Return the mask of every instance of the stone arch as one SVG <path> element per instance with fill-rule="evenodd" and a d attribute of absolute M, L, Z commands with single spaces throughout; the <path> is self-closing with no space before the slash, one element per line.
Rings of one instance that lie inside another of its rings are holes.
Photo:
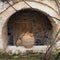
<path fill-rule="evenodd" d="M 6 43 L 8 42 L 4 43 L 6 40 L 7 42 L 7 37 L 5 36 L 7 33 L 7 28 L 6 30 L 7 26 L 6 28 L 7 22 L 9 19 L 9 17 L 15 13 L 17 12 L 11 7 L 10 7 L 0 15 L 1 20 L 0 21 L 1 24 L 0 25 L 1 26 L 0 29 L 0 42 L 1 40 L 0 44 L 2 49 L 5 45 L 6 47 Z M 48 6 L 43 4 L 41 4 L 37 2 L 27 2 L 31 7 L 40 11 L 48 16 L 49 15 L 55 17 L 60 18 L 58 14 L 58 13 Z M 23 2 L 20 2 L 12 6 L 18 11 L 22 9 L 31 8 Z M 58 28 L 58 24 L 59 22 L 55 19 L 49 17 L 50 20 L 52 25 L 53 25 L 54 29 L 53 27 L 54 31 L 55 32 L 57 32 Z M 35 5 L 36 5 L 36 6 L 35 7 Z M 4 39 L 4 37 L 5 37 L 5 38 Z M 1 42 L 2 42 L 2 43 L 1 44 Z M 54 34 L 55 34 L 55 33 L 54 33 Z"/>

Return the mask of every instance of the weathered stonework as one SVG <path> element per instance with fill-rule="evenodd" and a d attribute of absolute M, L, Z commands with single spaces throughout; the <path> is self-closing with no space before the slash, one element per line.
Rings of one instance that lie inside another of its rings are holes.
<path fill-rule="evenodd" d="M 50 20 L 53 27 L 53 37 L 55 35 L 60 28 L 60 21 L 59 21 L 56 19 L 49 17 L 48 16 L 48 15 L 54 17 L 58 18 L 59 20 L 60 18 L 60 16 L 58 11 L 57 6 L 54 0 L 53 1 L 51 0 L 40 0 L 42 1 L 38 0 L 28 0 L 30 1 L 26 1 L 31 7 L 40 11 L 46 15 L 49 19 Z M 10 16 L 11 16 L 15 13 L 17 12 L 10 6 L 9 8 L 9 4 L 4 3 L 0 2 L 2 3 L 0 6 L 1 6 L 0 11 L 0 49 L 5 49 L 3 48 L 7 46 L 7 37 L 8 39 L 7 34 L 7 21 L 9 20 Z M 13 2 L 10 2 L 17 11 L 21 10 L 22 9 L 31 8 L 29 6 L 22 1 L 17 0 L 19 1 L 18 2 L 14 1 L 14 5 Z M 4 6 L 4 7 L 3 8 L 3 6 Z"/>

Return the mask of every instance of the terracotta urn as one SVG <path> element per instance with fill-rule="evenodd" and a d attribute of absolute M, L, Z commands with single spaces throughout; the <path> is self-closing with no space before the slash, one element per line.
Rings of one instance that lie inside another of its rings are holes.
<path fill-rule="evenodd" d="M 32 48 L 33 47 L 35 42 L 34 35 L 32 33 L 26 32 L 27 33 L 23 34 L 22 41 L 22 45 L 27 48 Z"/>

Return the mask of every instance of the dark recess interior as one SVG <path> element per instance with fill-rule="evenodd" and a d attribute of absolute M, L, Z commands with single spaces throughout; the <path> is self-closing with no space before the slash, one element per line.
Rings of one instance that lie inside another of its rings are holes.
<path fill-rule="evenodd" d="M 7 24 L 8 28 L 8 45 L 15 45 L 15 43 L 21 33 L 22 34 L 24 32 L 28 31 L 32 33 L 33 35 L 34 33 L 35 41 L 35 45 L 49 45 L 51 41 L 52 33 L 52 27 L 51 23 L 46 15 L 45 15 L 41 12 L 37 10 L 32 9 L 34 10 L 30 9 L 23 9 L 25 10 L 21 10 L 15 13 L 9 18 L 8 25 Z"/>

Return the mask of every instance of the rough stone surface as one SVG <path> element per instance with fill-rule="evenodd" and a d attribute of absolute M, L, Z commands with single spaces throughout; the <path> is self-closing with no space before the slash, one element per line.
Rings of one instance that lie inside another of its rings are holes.
<path fill-rule="evenodd" d="M 7 22 L 10 16 L 13 15 L 16 11 L 12 7 L 9 7 L 9 4 L 6 3 L 6 2 L 3 3 L 3 2 L 0 2 L 0 49 L 4 49 L 4 47 L 6 47 L 7 46 L 7 41 L 8 39 L 7 39 L 7 35 L 6 34 L 7 34 Z M 36 2 L 27 2 L 28 4 L 31 5 L 33 8 L 40 10 L 42 12 L 48 16 L 49 15 L 54 17 L 56 17 L 60 19 L 60 16 L 55 2 L 54 2 L 54 0 L 33 0 L 36 1 Z M 50 20 L 52 25 L 53 25 L 53 32 L 54 34 L 53 35 L 55 35 L 60 28 L 60 21 L 57 21 L 57 19 L 54 19 L 54 18 L 53 19 L 51 17 L 49 17 Z M 20 2 L 13 5 L 13 2 L 10 2 L 16 10 L 20 10 L 24 8 L 29 8 L 29 6 L 28 6 L 24 2 Z M 40 2 L 40 3 L 37 3 L 37 2 Z M 14 2 L 15 3 L 15 1 Z M 4 11 L 4 10 L 6 10 Z M 9 7 L 9 8 L 8 7 Z M 8 8 L 8 9 L 7 9 Z M 5 42 L 6 42 L 6 43 Z"/>

